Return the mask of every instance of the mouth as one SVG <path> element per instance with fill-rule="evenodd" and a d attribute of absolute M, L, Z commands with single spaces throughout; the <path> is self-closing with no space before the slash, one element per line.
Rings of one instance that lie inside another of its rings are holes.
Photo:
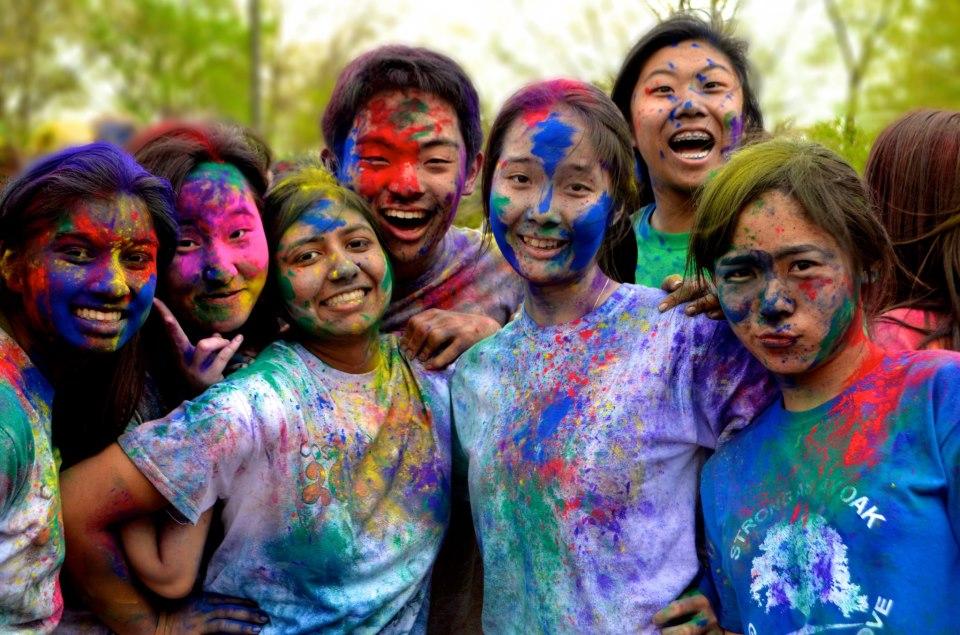
<path fill-rule="evenodd" d="M 762 334 L 757 338 L 763 347 L 773 350 L 779 350 L 791 348 L 799 341 L 799 336 L 774 333 Z"/>
<path fill-rule="evenodd" d="M 518 234 L 520 241 L 524 247 L 524 250 L 536 258 L 544 259 L 548 259 L 553 257 L 560 253 L 569 244 L 570 240 L 537 237 L 520 234 Z"/>
<path fill-rule="evenodd" d="M 685 160 L 695 161 L 704 159 L 710 154 L 716 143 L 713 135 L 705 131 L 697 130 L 683 130 L 672 135 L 668 141 L 668 145 L 672 151 L 681 158 Z"/>
<path fill-rule="evenodd" d="M 391 234 L 404 241 L 414 241 L 420 238 L 430 223 L 434 215 L 432 211 L 419 208 L 382 208 L 379 215 L 384 219 L 386 225 Z"/>
<path fill-rule="evenodd" d="M 207 293 L 202 294 L 199 299 L 208 303 L 229 303 L 241 293 L 245 289 L 235 289 L 233 290 L 225 290 Z"/>
<path fill-rule="evenodd" d="M 341 292 L 328 298 L 320 302 L 322 305 L 332 309 L 345 310 L 351 310 L 363 304 L 370 289 L 359 288 Z"/>
<path fill-rule="evenodd" d="M 120 310 L 103 310 L 86 307 L 78 307 L 73 309 L 73 314 L 82 321 L 85 330 L 92 334 L 107 337 L 115 337 L 122 327 L 125 321 L 124 312 Z"/>

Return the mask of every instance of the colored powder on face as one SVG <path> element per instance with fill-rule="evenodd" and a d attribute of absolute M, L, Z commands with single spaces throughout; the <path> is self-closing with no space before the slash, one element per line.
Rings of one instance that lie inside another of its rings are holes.
<path fill-rule="evenodd" d="M 556 112 L 551 112 L 548 118 L 538 123 L 536 127 L 537 131 L 532 136 L 533 145 L 531 151 L 536 156 L 542 160 L 548 180 L 552 178 L 558 165 L 566 156 L 568 149 L 572 147 L 575 130 L 572 126 L 560 120 L 560 115 Z"/>
<path fill-rule="evenodd" d="M 829 330 L 820 345 L 820 349 L 810 367 L 815 367 L 828 358 L 834 353 L 849 328 L 854 328 L 852 320 L 856 307 L 854 298 L 848 296 L 843 299 L 842 304 L 834 312 L 831 318 Z"/>
<path fill-rule="evenodd" d="M 572 246 L 574 255 L 571 265 L 572 270 L 580 270 L 589 264 L 596 255 L 600 248 L 604 237 L 609 216 L 613 205 L 613 201 L 608 192 L 604 191 L 600 198 L 583 214 L 573 222 L 573 242 Z"/>
<path fill-rule="evenodd" d="M 742 138 L 743 132 L 743 121 L 741 116 L 733 112 L 728 112 L 724 117 L 723 125 L 725 129 L 730 131 L 730 145 L 723 150 L 729 151 L 738 147 Z"/>
<path fill-rule="evenodd" d="M 509 229 L 502 219 L 504 213 L 506 208 L 511 202 L 509 197 L 491 192 L 490 203 L 490 220 L 491 230 L 500 249 L 504 257 L 514 270 L 520 273 L 520 268 L 513 248 L 507 240 L 507 235 Z"/>

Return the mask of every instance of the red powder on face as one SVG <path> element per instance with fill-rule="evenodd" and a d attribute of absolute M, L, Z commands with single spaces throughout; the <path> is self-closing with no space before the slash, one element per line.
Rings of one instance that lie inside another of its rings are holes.
<path fill-rule="evenodd" d="M 550 106 L 538 109 L 530 110 L 522 112 L 522 119 L 528 127 L 533 127 L 541 123 L 547 119 L 551 111 Z"/>
<path fill-rule="evenodd" d="M 832 283 L 831 279 L 823 278 L 815 278 L 811 279 L 805 280 L 798 284 L 799 289 L 801 290 L 809 301 L 815 301 L 819 294 L 820 290 Z"/>

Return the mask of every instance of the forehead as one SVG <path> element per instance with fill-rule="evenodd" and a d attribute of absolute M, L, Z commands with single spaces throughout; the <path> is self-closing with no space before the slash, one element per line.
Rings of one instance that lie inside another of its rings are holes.
<path fill-rule="evenodd" d="M 795 198 L 778 191 L 771 191 L 763 194 L 745 205 L 738 216 L 736 229 L 734 233 L 732 249 L 759 249 L 770 251 L 783 247 L 799 244 L 813 244 L 839 253 L 839 244 L 827 231 L 812 222 L 803 207 Z"/>
<path fill-rule="evenodd" d="M 322 199 L 300 215 L 294 223 L 284 232 L 282 240 L 286 241 L 293 240 L 309 236 L 322 236 L 348 226 L 359 225 L 372 230 L 368 221 L 361 213 L 336 201 L 328 199 Z"/>
<path fill-rule="evenodd" d="M 686 40 L 673 45 L 669 45 L 655 51 L 646 61 L 641 69 L 638 80 L 643 81 L 647 75 L 657 70 L 671 70 L 680 71 L 699 70 L 706 67 L 722 66 L 731 72 L 735 72 L 731 62 L 727 56 L 712 45 L 702 40 Z"/>
<path fill-rule="evenodd" d="M 450 103 L 434 94 L 416 89 L 396 89 L 377 93 L 366 102 L 357 112 L 354 124 L 361 134 L 372 132 L 379 128 L 408 131 L 416 135 L 442 134 L 451 136 L 462 142 L 457 114 L 454 108 Z"/>
<path fill-rule="evenodd" d="M 249 207 L 256 211 L 252 190 L 240 171 L 234 165 L 223 163 L 202 163 L 188 174 L 183 183 L 177 201 L 177 213 L 181 221 L 192 219 L 200 215 L 231 211 L 238 207 Z"/>
<path fill-rule="evenodd" d="M 110 199 L 92 199 L 76 201 L 49 222 L 43 224 L 47 229 L 40 238 L 48 240 L 51 235 L 80 235 L 92 240 L 104 242 L 113 242 L 127 240 L 156 240 L 152 218 L 145 204 L 140 198 L 123 194 Z"/>
<path fill-rule="evenodd" d="M 585 133 L 586 127 L 582 118 L 566 105 L 557 104 L 544 109 L 523 112 L 512 121 L 504 137 L 504 152 L 511 154 L 531 154 L 545 161 L 549 158 L 557 159 L 559 153 L 568 158 L 576 156 L 595 155 L 593 145 Z M 501 156 L 503 160 L 509 157 Z"/>

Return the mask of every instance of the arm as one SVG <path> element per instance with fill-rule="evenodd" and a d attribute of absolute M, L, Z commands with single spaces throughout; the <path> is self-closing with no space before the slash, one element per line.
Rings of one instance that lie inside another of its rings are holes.
<path fill-rule="evenodd" d="M 436 309 L 429 309 L 413 317 L 407 322 L 400 344 L 411 359 L 419 359 L 427 369 L 435 369 L 444 368 L 456 360 L 462 353 L 481 340 L 497 332 L 501 325 L 495 320 L 486 316 Z"/>
<path fill-rule="evenodd" d="M 153 633 L 157 627 L 159 615 L 149 604 L 144 596 L 134 585 L 118 542 L 110 528 L 114 523 L 163 508 L 168 502 L 139 471 L 117 444 L 113 444 L 103 452 L 68 469 L 61 475 L 61 484 L 64 530 L 67 546 L 64 572 L 73 578 L 84 602 L 113 630 L 119 633 Z"/>
<path fill-rule="evenodd" d="M 195 584 L 213 512 L 212 508 L 203 513 L 196 525 L 178 523 L 166 514 L 139 518 L 120 527 L 120 536 L 131 567 L 140 581 L 156 594 L 169 599 L 183 598 L 189 594 Z"/>

